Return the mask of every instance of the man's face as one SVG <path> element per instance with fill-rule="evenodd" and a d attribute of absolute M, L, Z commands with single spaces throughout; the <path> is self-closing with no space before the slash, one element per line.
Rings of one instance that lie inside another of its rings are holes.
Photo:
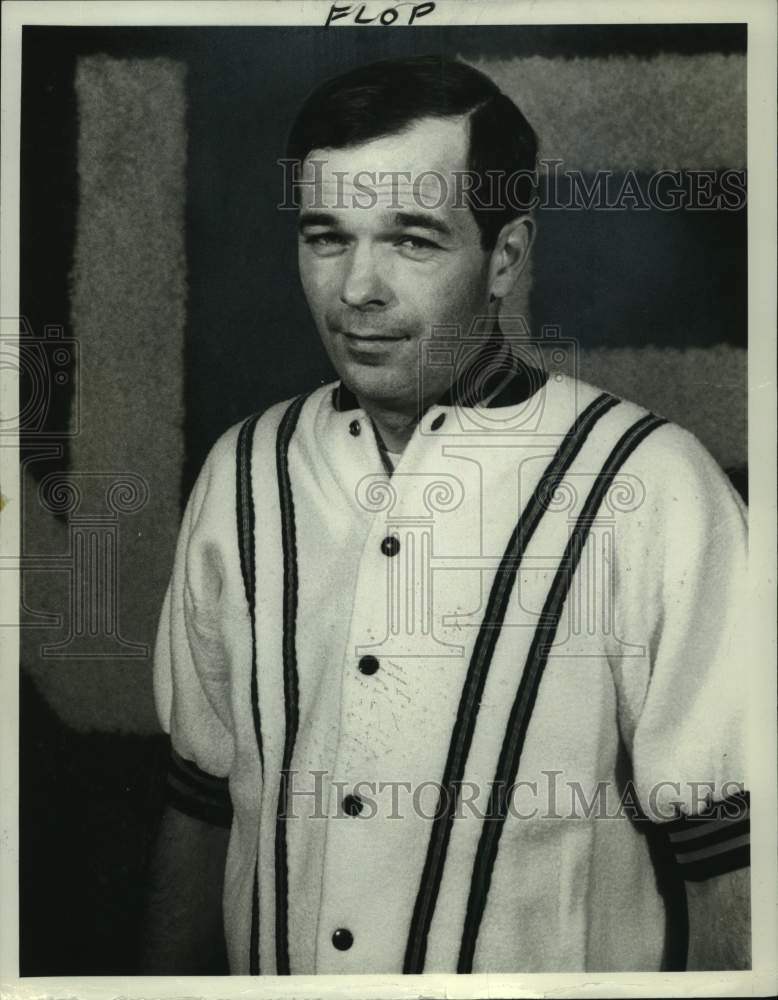
<path fill-rule="evenodd" d="M 489 313 L 489 252 L 482 249 L 477 223 L 455 188 L 452 172 L 466 170 L 468 137 L 464 119 L 422 119 L 406 131 L 343 150 L 313 150 L 304 163 L 303 179 L 321 182 L 303 189 L 299 226 L 299 266 L 304 292 L 323 343 L 338 374 L 364 404 L 411 414 L 418 408 L 421 344 L 440 325 L 455 326 L 466 336 L 474 318 Z M 451 370 L 433 365 L 424 371 L 424 406 L 448 389 Z M 360 182 L 376 193 L 377 198 L 359 191 Z M 444 177 L 444 188 L 431 172 Z M 322 167 L 314 168 L 311 161 L 323 161 Z M 443 192 L 449 196 L 440 204 Z"/>

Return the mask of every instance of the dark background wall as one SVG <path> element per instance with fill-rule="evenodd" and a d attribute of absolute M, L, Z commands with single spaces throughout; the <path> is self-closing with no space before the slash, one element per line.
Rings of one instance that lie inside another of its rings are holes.
<path fill-rule="evenodd" d="M 612 170 L 615 191 L 632 169 L 643 183 L 656 169 L 745 169 L 745 27 L 699 26 L 367 29 L 175 29 L 25 28 L 23 55 L 21 301 L 31 343 L 53 357 L 48 323 L 75 343 L 41 421 L 22 435 L 25 455 L 21 790 L 21 956 L 24 975 L 133 973 L 146 865 L 161 801 L 165 750 L 151 699 L 150 651 L 183 500 L 211 443 L 242 416 L 332 377 L 297 284 L 293 217 L 274 208 L 283 194 L 278 164 L 293 113 L 315 82 L 351 65 L 386 56 L 438 51 L 463 58 L 489 72 L 519 101 L 541 136 L 541 154 L 593 178 L 597 170 Z M 551 324 L 576 343 L 577 368 L 586 379 L 652 407 L 696 431 L 743 491 L 745 477 L 746 219 L 740 211 L 542 210 L 531 276 L 514 304 L 536 332 Z M 73 590 L 78 539 L 94 526 L 113 482 L 130 476 L 134 499 L 107 505 L 117 558 L 112 565 L 120 625 L 78 631 Z M 57 475 L 81 484 L 81 508 L 50 502 Z M 36 379 L 22 367 L 22 389 L 33 394 Z"/>

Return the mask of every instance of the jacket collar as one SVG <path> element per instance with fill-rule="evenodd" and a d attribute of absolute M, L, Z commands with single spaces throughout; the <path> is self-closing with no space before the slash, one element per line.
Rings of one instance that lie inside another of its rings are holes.
<path fill-rule="evenodd" d="M 520 405 L 528 399 L 546 383 L 548 376 L 545 371 L 530 365 L 522 359 L 513 355 L 501 335 L 497 334 L 487 340 L 479 350 L 471 352 L 462 370 L 449 388 L 436 403 L 443 406 L 495 408 Z M 355 393 L 340 381 L 332 390 L 332 404 L 338 413 L 360 408 Z"/>

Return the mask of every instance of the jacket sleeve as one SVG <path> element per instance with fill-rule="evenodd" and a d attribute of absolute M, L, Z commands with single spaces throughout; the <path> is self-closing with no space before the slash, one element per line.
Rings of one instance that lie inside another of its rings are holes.
<path fill-rule="evenodd" d="M 612 647 L 612 662 L 617 683 L 620 730 L 631 756 L 634 787 L 642 812 L 661 826 L 682 873 L 688 879 L 701 879 L 748 864 L 748 813 L 746 713 L 749 670 L 746 635 L 747 545 L 745 507 L 713 459 L 692 435 L 670 424 L 647 440 L 634 470 L 644 483 L 644 502 L 618 525 L 624 536 L 617 539 L 617 618 L 625 643 Z M 644 655 L 624 655 L 635 650 L 629 643 L 644 650 Z"/>
<path fill-rule="evenodd" d="M 162 609 L 154 654 L 154 688 L 156 705 L 162 727 L 171 737 L 171 756 L 168 778 L 169 802 L 186 813 L 214 823 L 230 825 L 231 809 L 227 780 L 232 767 L 235 745 L 231 706 L 231 676 L 228 645 L 224 640 L 225 628 L 243 624 L 232 620 L 247 613 L 240 603 L 230 599 L 230 550 L 234 545 L 234 463 L 230 461 L 235 436 L 228 432 L 208 457 L 187 504 L 178 539 L 172 573 Z"/>

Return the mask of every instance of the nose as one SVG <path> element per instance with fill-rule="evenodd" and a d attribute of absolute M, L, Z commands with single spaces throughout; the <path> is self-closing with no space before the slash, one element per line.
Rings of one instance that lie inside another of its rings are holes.
<path fill-rule="evenodd" d="M 371 246 L 358 246 L 345 258 L 345 270 L 342 281 L 340 296 L 342 303 L 356 309 L 380 309 L 387 305 L 391 296 L 390 289 L 381 274 Z"/>

